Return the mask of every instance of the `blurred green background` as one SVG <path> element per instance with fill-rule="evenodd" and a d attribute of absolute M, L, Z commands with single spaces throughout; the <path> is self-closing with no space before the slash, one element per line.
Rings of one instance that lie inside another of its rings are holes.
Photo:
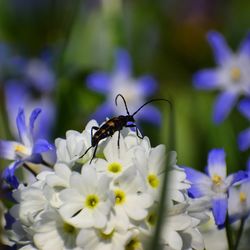
<path fill-rule="evenodd" d="M 239 152 L 236 139 L 239 132 L 250 125 L 246 121 L 235 108 L 228 118 L 221 125 L 217 126 L 212 123 L 212 115 L 213 105 L 217 92 L 196 91 L 192 86 L 192 74 L 202 68 L 215 66 L 212 53 L 206 41 L 206 32 L 212 29 L 220 31 L 226 38 L 230 46 L 235 50 L 246 34 L 250 25 L 250 2 L 246 0 L 231 1 L 227 0 L 191 0 L 187 1 L 179 0 L 129 0 L 125 1 L 117 0 L 35 0 L 0 0 L 0 41 L 8 44 L 17 54 L 34 57 L 40 54 L 44 48 L 51 48 L 55 57 L 55 68 L 57 79 L 56 88 L 52 97 L 56 104 L 58 109 L 53 137 L 64 137 L 67 130 L 72 129 L 81 131 L 85 126 L 90 116 L 104 100 L 103 96 L 88 89 L 84 84 L 87 75 L 98 70 L 111 71 L 114 61 L 114 52 L 116 48 L 124 48 L 128 50 L 133 60 L 133 72 L 135 77 L 148 73 L 153 75 L 159 83 L 159 89 L 154 98 L 168 98 L 173 101 L 175 110 L 175 130 L 170 129 L 168 125 L 169 116 L 165 115 L 161 130 L 148 124 L 143 124 L 143 133 L 151 138 L 153 145 L 165 142 L 170 132 L 175 134 L 179 165 L 191 166 L 202 170 L 206 164 L 208 151 L 213 148 L 223 147 L 227 154 L 227 162 L 230 172 L 240 169 L 244 169 L 249 152 Z M 3 81 L 0 85 L 1 90 L 0 125 L 0 139 L 12 139 L 8 126 L 4 104 Z M 162 105 L 158 105 L 162 112 L 168 112 Z"/>

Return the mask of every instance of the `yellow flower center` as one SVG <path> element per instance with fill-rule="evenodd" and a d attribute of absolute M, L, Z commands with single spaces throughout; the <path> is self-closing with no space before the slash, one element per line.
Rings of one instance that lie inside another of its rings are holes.
<path fill-rule="evenodd" d="M 242 192 L 240 192 L 239 196 L 241 204 L 242 203 L 246 202 L 247 198 L 246 193 Z"/>
<path fill-rule="evenodd" d="M 158 177 L 154 174 L 150 174 L 149 176 L 148 174 L 147 180 L 149 184 L 152 188 L 157 188 L 159 185 L 159 181 Z"/>
<path fill-rule="evenodd" d="M 114 163 L 110 163 L 108 166 L 108 171 L 112 172 L 112 173 L 116 174 L 122 171 L 122 165 L 121 164 L 117 162 L 112 162 Z"/>
<path fill-rule="evenodd" d="M 119 189 L 118 189 L 114 191 L 115 195 L 115 204 L 117 205 L 121 205 L 125 202 L 126 198 L 125 192 Z"/>
<path fill-rule="evenodd" d="M 222 179 L 219 175 L 215 174 L 214 174 L 212 178 L 212 180 L 213 184 L 217 185 L 221 185 L 222 183 Z"/>
<path fill-rule="evenodd" d="M 15 152 L 18 153 L 24 154 L 27 155 L 29 154 L 29 152 L 28 148 L 23 145 L 19 144 L 15 146 Z"/>
<path fill-rule="evenodd" d="M 63 228 L 64 232 L 71 234 L 75 233 L 75 227 L 74 227 L 71 225 L 67 223 L 64 223 Z"/>
<path fill-rule="evenodd" d="M 85 206 L 91 209 L 93 209 L 98 205 L 99 201 L 99 200 L 98 196 L 97 196 L 93 194 L 92 195 L 88 195 L 85 201 Z"/>
<path fill-rule="evenodd" d="M 125 249 L 126 250 L 137 250 L 142 249 L 142 247 L 141 243 L 138 239 L 134 237 L 135 238 L 133 238 L 126 244 Z"/>
<path fill-rule="evenodd" d="M 108 241 L 109 240 L 113 237 L 114 233 L 114 230 L 113 230 L 108 234 L 104 233 L 103 231 L 99 230 L 98 233 L 99 233 L 99 237 L 104 240 Z"/>
<path fill-rule="evenodd" d="M 230 71 L 230 76 L 232 80 L 232 81 L 236 82 L 240 80 L 241 76 L 241 71 L 239 67 L 232 67 Z"/>

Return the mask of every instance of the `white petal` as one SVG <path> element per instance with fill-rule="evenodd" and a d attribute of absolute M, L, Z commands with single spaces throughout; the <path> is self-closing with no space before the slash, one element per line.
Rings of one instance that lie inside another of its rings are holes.
<path fill-rule="evenodd" d="M 117 161 L 120 157 L 122 155 L 125 153 L 126 153 L 127 149 L 122 135 L 120 135 L 120 139 L 119 143 L 120 145 L 119 149 L 117 144 L 118 142 L 118 132 L 116 132 L 109 140 L 103 152 L 105 157 L 108 160 L 106 161 L 112 162 Z"/>
<path fill-rule="evenodd" d="M 85 209 L 82 209 L 80 213 L 79 213 L 75 216 L 67 219 L 67 222 L 73 225 L 78 228 L 89 228 L 94 226 L 94 220 L 92 211 L 88 211 L 90 210 L 83 208 Z"/>
<path fill-rule="evenodd" d="M 80 215 L 79 214 L 75 216 L 74 215 L 83 209 L 83 204 L 79 203 L 67 203 L 63 204 L 60 208 L 59 211 L 62 217 L 66 219 L 72 218 L 72 216 L 76 217 L 76 216 Z"/>
<path fill-rule="evenodd" d="M 85 250 L 91 249 L 95 250 L 99 242 L 99 240 L 94 230 L 92 229 L 82 229 L 79 233 L 76 240 L 77 244 L 77 246 L 79 246 L 83 249 L 87 249 Z"/>
<path fill-rule="evenodd" d="M 52 230 L 54 231 L 51 231 L 43 233 L 39 233 L 34 235 L 34 242 L 37 247 L 42 250 L 60 249 L 64 248 L 63 247 L 63 242 L 62 240 L 56 231 L 57 230 Z"/>
<path fill-rule="evenodd" d="M 60 199 L 64 202 L 75 203 L 82 203 L 83 205 L 84 200 L 84 196 L 83 196 L 76 190 L 71 188 L 67 188 L 67 189 L 62 190 L 59 194 Z"/>
<path fill-rule="evenodd" d="M 149 164 L 148 162 L 149 167 L 149 171 L 152 171 L 158 174 L 159 173 L 161 173 L 165 166 L 164 166 L 166 158 L 165 147 L 164 145 L 159 145 L 156 147 L 151 149 L 149 157 Z"/>
<path fill-rule="evenodd" d="M 167 222 L 167 226 L 174 229 L 176 231 L 184 230 L 185 229 L 192 225 L 192 220 L 190 216 L 183 214 L 179 214 L 181 215 L 177 215 L 168 217 Z"/>
<path fill-rule="evenodd" d="M 107 221 L 107 217 L 105 215 L 107 214 L 104 214 L 100 211 L 97 209 L 96 209 L 93 214 L 94 222 L 94 227 L 98 228 L 102 228 L 106 225 Z"/>
<path fill-rule="evenodd" d="M 181 238 L 179 234 L 173 230 L 169 230 L 167 233 L 162 236 L 166 238 L 165 240 L 170 246 L 171 247 L 176 250 L 181 250 L 183 245 L 182 239 Z"/>

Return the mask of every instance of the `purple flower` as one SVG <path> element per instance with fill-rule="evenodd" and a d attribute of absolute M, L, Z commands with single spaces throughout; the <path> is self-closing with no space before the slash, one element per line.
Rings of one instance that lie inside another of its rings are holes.
<path fill-rule="evenodd" d="M 244 172 L 240 172 L 236 174 L 232 174 L 226 177 L 226 170 L 225 153 L 223 149 L 214 149 L 209 152 L 208 159 L 208 164 L 206 168 L 206 175 L 198 171 L 188 167 L 185 167 L 185 171 L 188 179 L 191 183 L 191 187 L 188 191 L 190 197 L 195 198 L 206 196 L 211 199 L 211 207 L 212 211 L 215 221 L 216 225 L 220 228 L 224 226 L 225 221 L 227 212 L 228 202 L 228 190 L 231 185 L 236 182 L 247 176 Z"/>
<path fill-rule="evenodd" d="M 35 139 L 38 138 L 50 138 L 52 129 L 55 121 L 56 113 L 56 108 L 52 100 L 48 96 L 44 95 L 38 98 L 33 96 L 32 92 L 29 87 L 22 82 L 17 80 L 10 80 L 6 82 L 5 89 L 5 102 L 9 121 L 9 125 L 13 135 L 17 138 L 16 127 L 16 118 L 20 106 L 25 108 L 27 114 L 31 114 L 32 110 L 39 106 L 43 110 L 43 114 L 39 115 L 39 122 L 35 128 L 33 135 Z"/>
<path fill-rule="evenodd" d="M 237 220 L 248 217 L 250 213 L 250 191 L 249 193 L 250 187 L 250 178 L 247 178 L 246 180 L 236 185 L 233 185 L 229 190 L 229 197 L 228 204 L 229 206 L 228 211 L 230 219 L 231 222 L 235 222 Z"/>
<path fill-rule="evenodd" d="M 29 58 L 24 57 L 20 56 L 12 56 L 9 67 L 11 68 L 13 74 L 12 78 L 19 81 L 28 86 L 33 88 L 37 91 L 45 94 L 50 93 L 54 90 L 56 82 L 56 77 L 55 73 L 53 69 L 53 61 L 52 54 L 45 50 L 39 57 Z"/>
<path fill-rule="evenodd" d="M 0 157 L 10 160 L 14 160 L 3 172 L 3 178 L 11 185 L 16 188 L 18 185 L 18 181 L 14 174 L 16 169 L 23 164 L 27 164 L 31 163 L 36 164 L 44 163 L 43 154 L 49 152 L 53 156 L 55 149 L 53 145 L 49 144 L 46 140 L 42 139 L 34 139 L 34 128 L 35 122 L 42 110 L 38 108 L 33 110 L 30 116 L 29 120 L 29 124 L 27 127 L 24 111 L 21 107 L 16 118 L 16 123 L 20 140 L 21 141 L 12 141 L 0 140 Z"/>
<path fill-rule="evenodd" d="M 245 150 L 249 149 L 250 145 L 250 126 L 249 128 L 241 132 L 238 137 L 238 144 L 241 151 L 245 151 Z M 239 111 L 250 121 L 250 98 L 246 98 L 241 101 L 240 102 L 238 106 Z"/>
<path fill-rule="evenodd" d="M 34 133 L 34 137 L 49 138 L 55 121 L 56 109 L 54 104 L 49 95 L 54 91 L 56 78 L 52 68 L 52 57 L 51 53 L 45 52 L 39 57 L 30 59 L 19 56 L 12 56 L 8 63 L 10 73 L 10 77 L 5 82 L 4 90 L 5 92 L 5 102 L 11 130 L 15 136 L 15 120 L 20 106 L 24 107 L 27 112 L 29 113 L 37 106 L 41 107 L 46 115 L 41 115 L 39 125 Z"/>
<path fill-rule="evenodd" d="M 223 122 L 225 118 L 226 118 L 237 101 L 238 97 L 241 95 L 250 96 L 250 73 L 249 69 L 250 65 L 250 34 L 245 38 L 241 44 L 237 53 L 233 53 L 225 41 L 223 36 L 217 32 L 212 31 L 207 34 L 208 42 L 209 42 L 213 50 L 216 63 L 217 67 L 213 69 L 205 69 L 197 72 L 193 77 L 193 82 L 194 86 L 198 89 L 208 90 L 217 89 L 221 91 L 215 103 L 214 108 L 213 119 L 216 124 Z"/>
<path fill-rule="evenodd" d="M 153 94 L 156 90 L 157 84 L 153 77 L 149 75 L 145 75 L 138 78 L 139 79 L 134 79 L 131 74 L 131 59 L 127 51 L 122 49 L 118 49 L 116 53 L 116 60 L 113 72 L 111 73 L 101 72 L 97 72 L 92 74 L 87 77 L 86 82 L 88 87 L 92 90 L 103 94 L 106 96 L 106 100 L 103 105 L 98 108 L 93 116 L 96 119 L 100 122 L 113 115 L 119 115 L 124 114 L 125 110 L 123 103 L 119 103 L 117 108 L 114 104 L 114 100 L 117 94 L 121 94 L 125 97 L 130 113 L 132 113 L 135 111 L 145 102 L 146 98 Z M 152 105 L 149 104 L 138 113 L 137 118 L 149 122 L 156 124 L 159 124 L 161 120 L 161 116 L 159 111 Z"/>

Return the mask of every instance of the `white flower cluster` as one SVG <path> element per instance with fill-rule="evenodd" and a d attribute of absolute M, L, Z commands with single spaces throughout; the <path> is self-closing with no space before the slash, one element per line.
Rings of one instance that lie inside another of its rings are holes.
<path fill-rule="evenodd" d="M 98 126 L 95 121 L 90 121 L 83 132 L 70 131 L 66 132 L 66 139 L 56 139 L 57 161 L 52 171 L 41 172 L 37 177 L 37 181 L 26 186 L 20 184 L 18 189 L 12 194 L 18 203 L 11 208 L 11 214 L 16 220 L 12 227 L 12 239 L 18 245 L 19 249 L 39 249 L 44 250 L 79 249 L 94 250 L 145 249 L 156 226 L 159 200 L 163 181 L 166 155 L 164 146 L 151 147 L 149 139 L 145 136 L 142 140 L 137 137 L 135 132 L 125 129 L 121 133 L 118 149 L 118 133 L 102 141 L 98 146 L 97 155 L 90 164 L 93 152 L 90 150 L 85 156 L 80 158 L 90 145 L 91 139 L 91 127 Z M 176 157 L 175 152 L 170 152 L 167 157 L 171 159 L 169 165 L 169 176 L 166 211 L 164 218 L 160 218 L 163 222 L 163 228 L 161 236 L 161 243 L 165 249 L 196 249 L 200 250 L 204 249 L 203 239 L 196 226 L 203 220 L 200 211 L 201 205 L 195 206 L 189 202 L 186 194 L 190 184 L 186 180 L 185 172 L 180 168 L 176 166 Z"/>

